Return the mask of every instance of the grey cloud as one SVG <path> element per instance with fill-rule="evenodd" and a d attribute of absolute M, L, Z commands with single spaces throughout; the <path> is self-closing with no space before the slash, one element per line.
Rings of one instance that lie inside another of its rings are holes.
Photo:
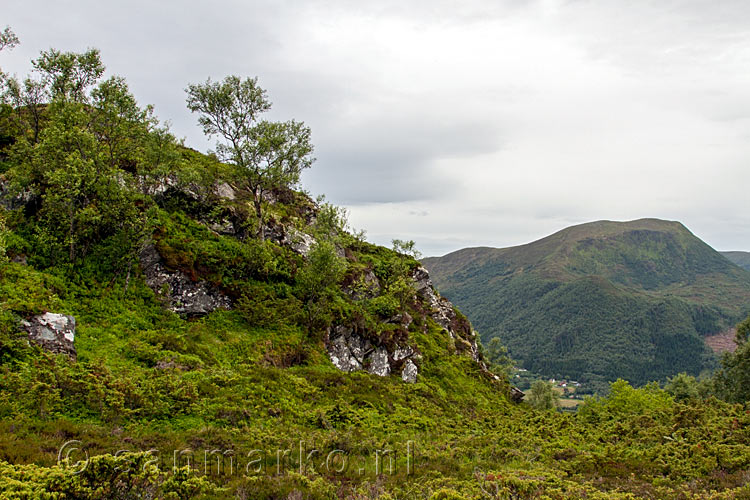
<path fill-rule="evenodd" d="M 141 103 L 154 103 L 158 117 L 172 120 L 175 133 L 200 150 L 210 146 L 185 106 L 183 90 L 188 83 L 235 74 L 258 77 L 274 103 L 271 119 L 302 119 L 312 128 L 318 161 L 303 177 L 305 187 L 351 207 L 357 225 L 384 244 L 392 238 L 415 239 L 425 255 L 443 253 L 467 245 L 507 246 L 526 242 L 570 224 L 595 219 L 630 219 L 646 216 L 679 219 L 717 247 L 750 250 L 750 230 L 742 188 L 750 181 L 745 159 L 750 157 L 750 88 L 747 84 L 750 60 L 750 3 L 744 1 L 602 0 L 489 1 L 414 0 L 354 3 L 345 0 L 124 3 L 38 1 L 33 8 L 18 0 L 5 1 L 2 19 L 20 35 L 22 46 L 0 55 L 1 68 L 23 74 L 40 49 L 82 50 L 91 45 L 100 48 L 110 73 L 124 75 Z"/>
<path fill-rule="evenodd" d="M 332 201 L 349 205 L 377 202 L 386 203 L 439 198 L 449 193 L 451 188 L 447 181 L 430 174 L 429 163 L 407 152 L 358 149 L 357 151 L 318 152 L 318 162 L 310 172 L 305 173 L 304 182 L 313 192 L 326 194 Z"/>

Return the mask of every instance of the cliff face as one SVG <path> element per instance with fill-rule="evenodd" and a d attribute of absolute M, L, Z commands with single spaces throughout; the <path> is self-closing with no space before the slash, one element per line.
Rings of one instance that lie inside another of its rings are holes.
<path fill-rule="evenodd" d="M 405 382 L 412 383 L 416 382 L 422 357 L 418 348 L 408 336 L 390 344 L 371 340 L 367 331 L 361 331 L 355 326 L 345 326 L 339 325 L 328 330 L 327 350 L 332 361 L 337 368 L 347 372 L 365 370 L 372 374 L 386 376 L 392 373 L 398 373 Z M 485 369 L 477 342 L 477 335 L 468 322 L 457 313 L 452 303 L 438 294 L 425 268 L 420 266 L 412 270 L 410 277 L 414 291 L 413 299 L 422 313 L 423 332 L 428 331 L 424 319 L 429 318 L 441 327 L 441 333 L 450 337 L 453 351 L 467 355 Z M 405 312 L 388 319 L 387 323 L 399 325 L 408 331 L 413 322 L 412 316 Z"/>

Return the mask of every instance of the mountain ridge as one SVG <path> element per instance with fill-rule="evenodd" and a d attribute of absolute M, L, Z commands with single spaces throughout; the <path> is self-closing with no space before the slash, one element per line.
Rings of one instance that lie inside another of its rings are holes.
<path fill-rule="evenodd" d="M 722 251 L 721 254 L 735 264 L 744 269 L 750 270 L 750 252 L 744 251 Z"/>
<path fill-rule="evenodd" d="M 640 383 L 673 375 L 678 368 L 696 374 L 713 365 L 712 356 L 703 344 L 702 337 L 728 330 L 745 314 L 750 303 L 750 273 L 738 267 L 693 234 L 680 222 L 648 218 L 625 222 L 598 221 L 571 226 L 527 244 L 507 248 L 473 247 L 452 252 L 442 257 L 423 259 L 440 291 L 464 311 L 479 330 L 484 342 L 497 336 L 526 367 L 546 375 L 613 379 L 621 376 Z M 606 369 L 606 359 L 617 360 L 617 368 Z"/>

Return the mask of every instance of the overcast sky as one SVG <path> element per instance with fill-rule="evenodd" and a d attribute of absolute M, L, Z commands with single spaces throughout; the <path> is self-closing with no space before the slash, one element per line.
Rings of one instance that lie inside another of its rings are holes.
<path fill-rule="evenodd" d="M 352 226 L 366 230 L 370 241 L 387 245 L 392 238 L 414 239 L 424 255 L 439 255 L 467 246 L 508 246 L 526 243 L 572 224 L 601 219 L 622 220 L 650 217 L 678 220 L 718 250 L 750 250 L 750 2 L 740 1 L 482 1 L 320 1 L 128 2 L 3 0 L 0 28 L 9 24 L 22 41 L 19 48 L 0 54 L 0 67 L 21 76 L 29 72 L 29 61 L 46 48 L 76 51 L 98 47 L 110 74 L 124 75 L 141 104 L 154 104 L 159 118 L 171 120 L 175 134 L 201 151 L 211 148 L 185 106 L 185 85 L 231 74 L 257 76 L 274 104 L 271 119 L 300 119 L 312 128 L 317 162 L 303 175 L 303 187 L 349 209 Z"/>

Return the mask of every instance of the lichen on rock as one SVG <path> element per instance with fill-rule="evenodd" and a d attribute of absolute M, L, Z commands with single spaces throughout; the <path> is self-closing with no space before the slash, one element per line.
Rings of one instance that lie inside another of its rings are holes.
<path fill-rule="evenodd" d="M 410 378 L 416 379 L 418 370 L 417 366 L 410 358 L 419 356 L 411 346 L 396 345 L 391 351 L 384 345 L 376 345 L 370 340 L 350 327 L 339 325 L 329 330 L 327 346 L 328 353 L 334 366 L 343 371 L 348 372 L 364 370 L 371 374 L 383 377 L 388 375 L 397 370 L 403 365 L 410 362 L 413 366 L 410 370 Z"/>
<path fill-rule="evenodd" d="M 23 329 L 27 332 L 30 341 L 53 353 L 60 354 L 65 354 L 75 361 L 77 354 L 75 346 L 76 321 L 73 316 L 49 312 L 43 314 L 34 316 L 30 320 L 21 322 Z"/>
<path fill-rule="evenodd" d="M 401 375 L 402 380 L 407 383 L 415 383 L 417 379 L 418 369 L 414 362 L 409 358 L 404 364 Z"/>

